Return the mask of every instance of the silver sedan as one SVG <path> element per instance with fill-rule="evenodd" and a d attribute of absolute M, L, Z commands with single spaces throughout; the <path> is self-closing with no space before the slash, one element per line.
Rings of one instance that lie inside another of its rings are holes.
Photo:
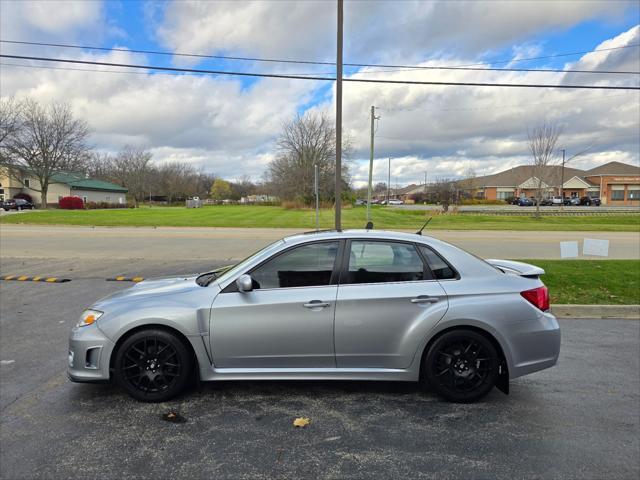
<path fill-rule="evenodd" d="M 101 382 L 113 380 L 136 399 L 155 402 L 168 400 L 183 391 L 197 376 L 202 381 L 295 379 L 388 380 L 420 382 L 445 399 L 456 402 L 472 402 L 486 395 L 494 386 L 508 394 L 509 380 L 556 365 L 560 347 L 560 330 L 555 317 L 549 311 L 549 293 L 539 277 L 545 271 L 529 264 L 503 260 L 482 260 L 450 244 L 422 235 L 381 231 L 357 230 L 338 232 L 316 232 L 287 237 L 272 244 L 234 266 L 194 276 L 144 281 L 96 302 L 84 311 L 69 340 L 69 377 L 76 382 Z"/>

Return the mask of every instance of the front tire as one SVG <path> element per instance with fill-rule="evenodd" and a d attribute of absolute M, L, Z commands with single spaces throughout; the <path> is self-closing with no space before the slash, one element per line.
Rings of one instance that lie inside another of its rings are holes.
<path fill-rule="evenodd" d="M 499 359 L 497 351 L 491 342 L 484 336 L 474 331 L 461 329 L 447 332 L 436 339 L 430 347 L 424 359 L 423 367 L 423 378 L 435 393 L 446 400 L 457 403 L 468 403 L 476 401 L 488 394 L 494 386 L 498 378 L 499 368 Z"/>
<path fill-rule="evenodd" d="M 165 330 L 159 329 L 146 329 L 134 333 L 123 342 L 117 351 L 114 364 L 116 382 L 135 399 L 147 402 L 161 402 L 166 401 L 178 395 L 185 389 L 193 375 L 193 357 L 189 349 L 179 337 Z"/>

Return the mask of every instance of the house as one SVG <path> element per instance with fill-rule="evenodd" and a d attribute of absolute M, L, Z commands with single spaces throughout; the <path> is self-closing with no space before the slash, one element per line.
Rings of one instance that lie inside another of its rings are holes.
<path fill-rule="evenodd" d="M 126 204 L 126 188 L 104 181 L 92 179 L 78 173 L 56 173 L 52 177 L 47 194 L 47 205 L 56 206 L 61 198 L 68 196 L 76 196 L 82 198 L 84 202 L 103 202 L 122 205 Z M 40 185 L 38 179 L 26 171 L 22 171 L 18 174 L 9 175 L 3 168 L 0 172 L 0 201 L 15 197 L 18 193 L 28 194 L 37 205 L 41 203 Z"/>
<path fill-rule="evenodd" d="M 555 165 L 546 167 L 539 173 L 542 181 L 543 198 L 562 194 L 566 197 L 579 197 L 588 196 L 601 198 L 602 204 L 611 205 L 640 205 L 640 167 L 619 162 L 611 162 L 589 170 L 583 170 Z M 458 188 L 472 198 L 492 200 L 505 200 L 516 197 L 535 197 L 540 181 L 533 166 L 524 164 L 495 174 L 458 181 Z"/>

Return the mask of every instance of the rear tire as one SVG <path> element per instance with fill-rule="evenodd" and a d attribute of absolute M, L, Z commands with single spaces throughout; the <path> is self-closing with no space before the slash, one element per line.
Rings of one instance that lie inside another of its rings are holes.
<path fill-rule="evenodd" d="M 499 366 L 499 356 L 494 346 L 486 337 L 472 330 L 459 329 L 450 331 L 437 338 L 430 347 L 424 359 L 422 368 L 423 380 L 439 396 L 451 402 L 460 403 L 468 403 L 476 401 L 488 394 L 494 386 L 498 378 Z"/>
<path fill-rule="evenodd" d="M 163 402 L 175 397 L 183 391 L 193 377 L 193 356 L 188 346 L 176 335 L 161 329 L 146 329 L 134 333 L 121 344 L 117 351 L 114 364 L 116 382 L 135 399 L 147 402 Z"/>

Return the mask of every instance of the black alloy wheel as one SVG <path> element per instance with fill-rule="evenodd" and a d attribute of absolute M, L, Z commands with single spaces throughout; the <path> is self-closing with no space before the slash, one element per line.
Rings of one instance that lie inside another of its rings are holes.
<path fill-rule="evenodd" d="M 436 339 L 431 346 L 425 358 L 423 369 L 424 378 L 430 387 L 440 396 L 449 401 L 460 403 L 467 403 L 476 401 L 488 394 L 495 384 L 498 378 L 499 358 L 494 346 L 486 337 L 474 331 L 468 330 L 454 330 L 446 333 Z"/>
<path fill-rule="evenodd" d="M 161 402 L 171 399 L 183 391 L 193 374 L 193 362 L 191 353 L 180 338 L 167 331 L 159 329 L 150 329 L 136 332 L 124 341 L 116 353 L 115 368 L 116 380 L 130 395 L 139 400 L 150 402 Z"/>

